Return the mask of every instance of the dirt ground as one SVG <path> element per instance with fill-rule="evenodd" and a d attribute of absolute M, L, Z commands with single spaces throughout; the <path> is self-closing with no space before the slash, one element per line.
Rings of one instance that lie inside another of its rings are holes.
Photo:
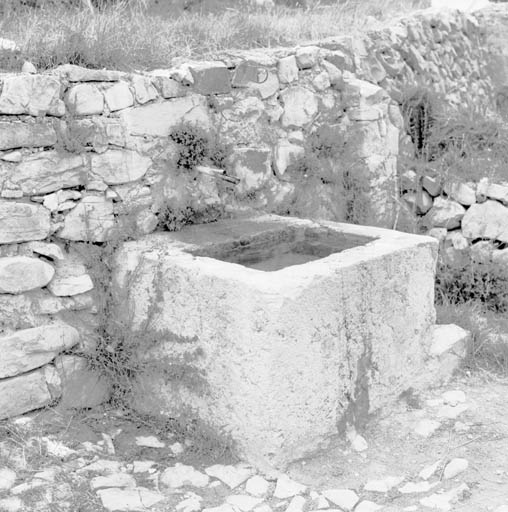
<path fill-rule="evenodd" d="M 304 506 L 299 509 L 288 508 L 289 500 L 279 500 L 273 497 L 274 481 L 270 481 L 270 490 L 264 499 L 265 510 L 306 512 L 316 509 L 311 491 L 322 493 L 330 489 L 352 489 L 364 500 L 375 502 L 382 512 L 447 510 L 467 512 L 493 512 L 503 505 L 508 506 L 508 380 L 479 374 L 458 377 L 444 387 L 406 396 L 371 420 L 369 427 L 362 434 L 369 447 L 363 452 L 355 452 L 348 441 L 337 441 L 333 447 L 318 455 L 295 463 L 286 471 L 290 478 L 307 486 Z M 149 508 L 155 512 L 179 510 L 176 506 L 188 495 L 197 494 L 201 500 L 201 510 L 211 507 L 219 507 L 216 511 L 237 512 L 224 504 L 231 496 L 247 494 L 242 486 L 231 489 L 217 481 L 204 488 L 187 486 L 183 489 L 164 491 L 157 483 L 165 469 L 181 462 L 204 472 L 212 464 L 233 462 L 219 456 L 215 446 L 194 446 L 170 432 L 154 425 L 135 422 L 126 414 L 107 407 L 87 412 L 72 412 L 55 409 L 38 412 L 0 424 L 0 470 L 6 467 L 17 472 L 15 487 L 3 491 L 0 473 L 0 510 L 51 512 L 102 512 L 106 509 L 90 486 L 93 474 L 86 473 L 87 464 L 99 461 L 117 461 L 121 472 L 134 475 L 139 486 L 160 493 L 161 502 Z M 433 509 L 420 503 L 421 499 L 435 494 L 441 495 L 463 484 L 468 486 L 456 501 L 452 500 L 449 508 Z M 422 469 L 438 462 L 436 472 L 427 481 L 435 485 L 425 492 L 404 494 L 399 489 L 409 482 L 421 484 L 425 481 L 418 475 Z M 401 482 L 386 492 L 372 492 L 363 488 L 368 481 L 400 476 Z M 443 468 L 453 458 L 467 459 L 468 468 L 450 480 L 444 479 Z M 426 438 L 414 430 L 425 419 L 439 422 L 438 428 Z M 30 489 L 40 471 L 52 472 L 57 472 L 42 489 Z M 465 401 L 447 406 L 442 393 L 458 390 L 465 394 Z M 156 436 L 165 447 L 137 446 L 138 436 Z M 133 473 L 132 462 L 137 461 L 153 461 L 153 469 L 148 473 Z M 4 509 L 5 499 L 21 500 L 22 508 Z M 174 443 L 182 440 L 180 453 L 174 453 Z M 54 446 L 43 444 L 50 438 Z"/>
<path fill-rule="evenodd" d="M 455 458 L 466 458 L 469 463 L 468 469 L 450 481 L 444 481 L 432 491 L 418 495 L 419 498 L 440 490 L 447 490 L 463 482 L 467 484 L 471 491 L 466 498 L 453 506 L 453 510 L 467 512 L 491 511 L 502 505 L 508 505 L 508 379 L 499 379 L 488 375 L 457 378 L 444 388 L 432 390 L 419 397 L 413 398 L 410 404 L 401 401 L 374 419 L 368 429 L 363 434 L 368 444 L 366 452 L 355 453 L 345 442 L 315 458 L 297 463 L 289 471 L 291 476 L 305 484 L 320 488 L 346 487 L 356 489 L 369 480 L 392 476 L 402 476 L 417 481 L 419 471 L 439 460 L 445 461 Z M 448 390 L 461 390 L 465 393 L 468 409 L 455 419 L 437 418 L 440 405 L 429 406 L 425 401 L 439 399 L 442 392 Z M 419 505 L 415 494 L 409 495 L 391 491 L 382 497 L 379 493 L 372 493 L 368 499 L 388 507 L 382 510 L 401 510 L 412 505 L 418 505 L 418 510 L 430 510 Z M 423 438 L 414 432 L 415 425 L 424 418 L 437 419 L 442 424 L 429 438 Z"/>

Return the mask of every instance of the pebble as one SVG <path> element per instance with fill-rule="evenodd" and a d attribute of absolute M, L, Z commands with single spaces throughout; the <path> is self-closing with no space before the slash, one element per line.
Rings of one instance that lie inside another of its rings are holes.
<path fill-rule="evenodd" d="M 141 473 L 148 472 L 152 469 L 155 464 L 155 462 L 150 460 L 147 460 L 143 461 L 133 461 L 133 472 L 136 473 Z"/>
<path fill-rule="evenodd" d="M 249 466 L 241 464 L 235 466 L 218 464 L 206 468 L 205 471 L 208 476 L 216 478 L 224 483 L 231 489 L 233 489 L 237 487 L 247 480 L 253 473 L 253 469 Z"/>
<path fill-rule="evenodd" d="M 269 487 L 269 482 L 259 475 L 255 475 L 248 479 L 246 483 L 245 488 L 246 492 L 254 496 L 260 497 L 264 496 L 268 493 Z"/>
<path fill-rule="evenodd" d="M 18 497 L 13 496 L 1 499 L 0 500 L 0 510 L 3 512 L 16 512 L 21 511 L 24 507 L 23 501 Z"/>
<path fill-rule="evenodd" d="M 16 472 L 8 468 L 0 468 L 0 491 L 7 490 L 13 487 L 17 477 Z"/>
<path fill-rule="evenodd" d="M 174 442 L 170 447 L 171 450 L 174 455 L 181 455 L 184 451 L 184 447 L 181 443 L 177 442 Z"/>
<path fill-rule="evenodd" d="M 436 420 L 424 419 L 417 423 L 416 428 L 415 426 L 414 432 L 419 435 L 426 438 L 430 437 L 442 424 Z"/>
<path fill-rule="evenodd" d="M 354 491 L 347 489 L 331 489 L 323 492 L 324 496 L 331 502 L 347 512 L 351 511 L 360 500 L 358 495 Z"/>
<path fill-rule="evenodd" d="M 419 476 L 422 480 L 427 480 L 435 473 L 441 462 L 441 460 L 437 460 L 434 464 L 427 466 L 420 471 Z"/>
<path fill-rule="evenodd" d="M 73 456 L 77 453 L 75 450 L 69 448 L 63 444 L 57 441 L 54 441 L 51 439 L 43 437 L 42 440 L 45 446 L 48 453 L 49 454 L 55 457 L 61 458 L 65 458 Z"/>
<path fill-rule="evenodd" d="M 274 493 L 274 497 L 279 499 L 283 499 L 290 498 L 297 495 L 305 492 L 306 488 L 305 486 L 291 479 L 285 475 L 283 475 L 277 479 L 276 487 Z"/>
<path fill-rule="evenodd" d="M 201 511 L 202 507 L 201 503 L 203 499 L 198 495 L 194 493 L 190 492 L 185 494 L 185 499 L 176 505 L 176 510 L 183 512 L 197 512 Z"/>
<path fill-rule="evenodd" d="M 420 504 L 430 508 L 436 508 L 440 510 L 447 511 L 452 510 L 452 504 L 458 501 L 462 496 L 466 495 L 469 491 L 469 487 L 465 484 L 461 484 L 461 485 L 445 493 L 439 494 L 433 494 L 420 500 Z"/>
<path fill-rule="evenodd" d="M 105 476 L 100 476 L 92 478 L 90 485 L 93 490 L 104 488 L 132 488 L 136 487 L 136 480 L 132 476 L 125 473 L 118 473 Z"/>
<path fill-rule="evenodd" d="M 165 499 L 162 494 L 140 487 L 133 489 L 122 489 L 114 488 L 97 490 L 97 493 L 104 507 L 111 511 L 127 512 L 131 511 L 144 510 Z"/>
<path fill-rule="evenodd" d="M 368 444 L 364 438 L 364 437 L 357 433 L 354 428 L 349 428 L 346 434 L 348 439 L 351 444 L 352 449 L 357 452 L 361 452 L 368 449 Z"/>
<path fill-rule="evenodd" d="M 372 492 L 386 493 L 392 488 L 401 483 L 404 479 L 404 477 L 395 477 L 389 476 L 385 478 L 380 480 L 372 480 L 367 482 L 364 487 L 364 490 Z"/>
<path fill-rule="evenodd" d="M 164 442 L 160 441 L 157 437 L 153 436 L 137 436 L 135 441 L 137 446 L 143 447 L 154 448 L 163 448 L 166 446 Z"/>
<path fill-rule="evenodd" d="M 354 512 L 375 512 L 384 508 L 382 505 L 379 505 L 371 501 L 365 500 L 361 502 L 355 507 Z"/>
<path fill-rule="evenodd" d="M 261 504 L 263 500 L 261 498 L 257 498 L 247 495 L 233 495 L 226 498 L 226 503 L 227 503 L 238 509 L 242 512 L 249 512 L 253 510 L 256 506 Z"/>
<path fill-rule="evenodd" d="M 304 497 L 300 496 L 294 496 L 290 502 L 289 506 L 287 507 L 285 512 L 303 512 L 304 508 L 306 504 L 306 500 Z"/>
<path fill-rule="evenodd" d="M 164 486 L 172 488 L 178 488 L 187 485 L 191 485 L 195 487 L 206 487 L 209 481 L 209 477 L 203 473 L 190 466 L 179 463 L 176 463 L 175 466 L 170 467 L 163 471 L 163 472 L 160 476 L 160 483 Z"/>
<path fill-rule="evenodd" d="M 468 468 L 469 464 L 467 460 L 462 458 L 454 458 L 447 464 L 444 470 L 443 475 L 444 479 L 450 479 L 465 471 Z"/>
<path fill-rule="evenodd" d="M 455 419 L 469 408 L 467 404 L 459 404 L 455 406 L 445 405 L 438 410 L 437 416 L 442 418 L 442 417 L 450 419 Z"/>
<path fill-rule="evenodd" d="M 207 508 L 203 509 L 202 512 L 237 512 L 231 505 L 227 504 L 224 504 L 217 507 Z"/>
<path fill-rule="evenodd" d="M 430 484 L 426 481 L 421 482 L 416 482 L 418 483 L 410 482 L 406 483 L 406 484 L 398 489 L 402 494 L 420 493 L 427 492 L 432 488 L 439 484 L 438 483 Z"/>
<path fill-rule="evenodd" d="M 459 390 L 456 390 L 452 391 L 448 391 L 443 393 L 442 396 L 444 403 L 449 405 L 453 407 L 457 406 L 460 403 L 464 403 L 466 400 L 466 396 L 464 392 Z"/>

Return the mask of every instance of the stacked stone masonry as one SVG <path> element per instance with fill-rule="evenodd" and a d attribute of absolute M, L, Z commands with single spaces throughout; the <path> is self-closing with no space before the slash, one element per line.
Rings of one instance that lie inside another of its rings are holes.
<path fill-rule="evenodd" d="M 368 184 L 369 212 L 364 222 L 391 228 L 398 199 L 396 167 L 402 121 L 400 103 L 404 87 L 424 81 L 446 95 L 452 105 L 467 99 L 487 103 L 494 89 L 489 77 L 484 18 L 457 12 L 425 12 L 361 37 L 334 37 L 300 47 L 230 53 L 216 62 L 192 62 L 144 74 L 85 69 L 69 64 L 41 74 L 0 74 L 0 347 L 5 356 L 0 363 L 0 418 L 15 415 L 61 400 L 70 406 L 88 407 L 108 398 L 107 384 L 86 365 L 96 342 L 98 292 L 82 249 L 84 244 L 100 244 L 121 237 L 128 218 L 131 237 L 141 236 L 157 229 L 157 215 L 164 205 L 191 205 L 195 209 L 218 206 L 233 214 L 246 209 L 341 221 L 347 220 L 341 199 L 341 162 L 329 161 L 326 178 L 288 172 L 304 154 L 311 136 L 321 125 L 333 129 L 358 177 Z M 203 172 L 178 170 L 174 164 L 178 146 L 167 136 L 181 123 L 195 124 L 230 146 L 226 176 L 204 167 Z M 483 216 L 491 213 L 506 220 L 508 209 L 500 196 L 504 189 L 491 185 L 482 204 L 476 197 L 467 212 L 457 199 L 435 199 L 430 216 L 453 211 L 465 237 L 484 236 Z M 508 241 L 506 227 L 494 236 Z"/>

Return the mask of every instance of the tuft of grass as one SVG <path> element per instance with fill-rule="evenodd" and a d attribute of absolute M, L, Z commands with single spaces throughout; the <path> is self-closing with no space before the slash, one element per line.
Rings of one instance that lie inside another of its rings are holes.
<path fill-rule="evenodd" d="M 184 10 L 177 16 L 170 12 L 157 15 L 146 9 L 144 0 L 104 2 L 102 8 L 91 11 L 82 3 L 44 1 L 36 8 L 23 5 L 17 0 L 10 0 L 4 7 L 0 22 L 2 37 L 14 40 L 20 47 L 23 58 L 28 59 L 42 70 L 70 62 L 93 68 L 107 67 L 124 70 L 139 70 L 170 66 L 174 58 L 216 58 L 228 50 L 297 45 L 305 41 L 319 39 L 340 34 L 351 34 L 366 28 L 373 28 L 393 19 L 394 14 L 399 15 L 427 5 L 426 0 L 383 0 L 377 3 L 354 0 L 334 1 L 330 6 L 315 1 L 305 9 L 281 5 L 269 10 L 255 8 L 253 2 L 238 0 L 231 8 L 213 12 L 201 10 L 191 13 Z M 0 62 L 0 69 L 7 64 Z"/>
<path fill-rule="evenodd" d="M 508 180 L 508 128 L 502 119 L 486 112 L 486 110 L 473 104 L 465 105 L 457 109 L 448 109 L 445 99 L 427 87 L 419 86 L 408 89 L 404 96 L 402 108 L 406 129 L 412 140 L 415 147 L 414 160 L 403 164 L 409 164 L 419 174 L 431 171 L 447 180 L 476 181 L 484 177 L 499 182 Z"/>

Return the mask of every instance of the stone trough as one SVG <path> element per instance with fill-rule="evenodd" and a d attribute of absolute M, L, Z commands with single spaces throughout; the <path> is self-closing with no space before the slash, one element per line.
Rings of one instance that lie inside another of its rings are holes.
<path fill-rule="evenodd" d="M 138 335 L 138 356 L 147 363 L 147 370 L 135 380 L 133 402 L 142 413 L 194 416 L 233 440 L 241 456 L 259 467 L 284 468 L 289 463 L 327 445 L 350 424 L 361 429 L 370 414 L 409 388 L 429 383 L 431 360 L 440 350 L 432 349 L 435 317 L 434 302 L 434 277 L 437 243 L 434 239 L 384 229 L 329 222 L 316 222 L 272 216 L 225 221 L 187 228 L 179 232 L 149 235 L 140 240 L 126 243 L 118 254 L 113 291 L 119 305 L 114 319 Z"/>

